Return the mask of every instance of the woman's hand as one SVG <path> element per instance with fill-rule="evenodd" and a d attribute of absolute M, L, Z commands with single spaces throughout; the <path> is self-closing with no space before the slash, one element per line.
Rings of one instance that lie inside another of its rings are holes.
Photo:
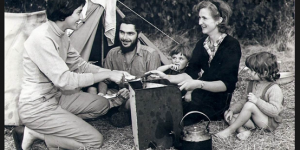
<path fill-rule="evenodd" d="M 116 83 L 116 84 L 120 84 L 122 81 L 123 76 L 125 76 L 124 73 L 125 72 L 117 71 L 112 71 L 110 72 L 109 73 L 109 80 L 110 80 Z"/>
<path fill-rule="evenodd" d="M 182 82 L 177 85 L 181 86 L 178 88 L 182 91 L 183 90 L 191 91 L 195 89 L 200 87 L 202 81 L 198 80 L 189 79 L 189 80 L 182 81 Z"/>
<path fill-rule="evenodd" d="M 106 95 L 104 94 L 99 92 L 98 95 L 103 97 L 104 96 Z"/>
<path fill-rule="evenodd" d="M 250 93 L 246 96 L 248 96 L 248 101 L 253 103 L 256 104 L 258 99 L 253 93 Z"/>
<path fill-rule="evenodd" d="M 186 102 L 190 102 L 192 99 L 191 95 L 192 91 L 187 91 L 187 92 L 184 97 L 184 98 Z"/>
<path fill-rule="evenodd" d="M 229 109 L 227 110 L 226 110 L 224 114 L 224 119 L 227 120 L 225 121 L 229 123 L 232 119 L 233 115 L 233 112 Z"/>
<path fill-rule="evenodd" d="M 167 75 L 161 71 L 157 70 L 153 70 L 148 72 L 147 72 L 144 74 L 151 73 L 152 74 L 160 77 L 163 78 Z M 150 76 L 152 77 L 151 74 Z M 155 77 L 154 75 L 153 77 Z"/>
<path fill-rule="evenodd" d="M 132 80 L 136 78 L 136 76 L 134 76 L 125 71 L 112 70 L 115 71 L 122 72 L 124 74 L 125 80 Z"/>

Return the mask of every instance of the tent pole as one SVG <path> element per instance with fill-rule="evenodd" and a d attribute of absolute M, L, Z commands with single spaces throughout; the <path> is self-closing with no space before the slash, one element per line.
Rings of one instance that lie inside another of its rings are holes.
<path fill-rule="evenodd" d="M 101 67 L 104 67 L 104 28 L 102 27 L 101 41 Z"/>

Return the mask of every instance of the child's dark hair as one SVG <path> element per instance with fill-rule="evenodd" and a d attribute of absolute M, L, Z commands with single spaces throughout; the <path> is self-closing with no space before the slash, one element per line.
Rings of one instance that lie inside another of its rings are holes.
<path fill-rule="evenodd" d="M 250 69 L 256 72 L 258 75 L 260 79 L 265 79 L 270 82 L 276 81 L 280 77 L 278 65 L 276 56 L 274 54 L 267 52 L 258 52 L 260 53 L 255 53 L 251 55 L 246 58 L 245 65 Z"/>
<path fill-rule="evenodd" d="M 190 46 L 188 46 L 184 44 L 179 44 L 175 46 L 171 51 L 169 55 L 172 56 L 180 53 L 186 57 L 188 61 L 189 60 L 191 59 L 192 52 L 189 47 Z"/>
<path fill-rule="evenodd" d="M 67 17 L 72 15 L 75 9 L 76 9 L 81 6 L 84 6 L 85 4 L 85 0 L 47 0 L 46 14 L 48 19 L 55 22 L 56 21 L 64 21 Z"/>
<path fill-rule="evenodd" d="M 135 27 L 136 32 L 139 33 L 140 33 L 140 32 L 142 29 L 143 20 L 142 20 L 135 15 L 134 14 L 131 14 L 127 15 L 123 18 L 122 18 L 118 24 L 119 26 L 120 27 L 122 23 L 129 24 L 133 24 Z"/>

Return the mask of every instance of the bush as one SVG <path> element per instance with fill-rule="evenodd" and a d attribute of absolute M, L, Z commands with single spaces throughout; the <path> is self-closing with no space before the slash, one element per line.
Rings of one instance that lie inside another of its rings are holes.
<path fill-rule="evenodd" d="M 295 7 L 294 0 L 224 0 L 231 6 L 233 13 L 230 22 L 232 29 L 232 35 L 238 38 L 239 40 L 248 41 L 248 44 L 258 43 L 263 45 L 267 45 L 276 42 L 287 43 L 283 40 L 288 38 L 291 34 L 294 38 L 294 19 Z M 172 34 L 177 31 L 188 32 L 192 37 L 196 36 L 197 37 L 202 36 L 200 28 L 198 24 L 198 14 L 192 12 L 193 6 L 198 2 L 194 0 L 141 0 L 137 1 L 129 0 L 122 0 L 122 2 L 160 29 L 168 34 Z M 118 3 L 118 7 L 126 14 L 131 12 L 129 10 Z M 152 33 L 154 28 L 150 25 L 146 26 L 144 32 Z"/>
<path fill-rule="evenodd" d="M 279 51 L 285 50 L 285 44 L 294 38 L 294 27 L 295 23 L 294 19 L 295 11 L 295 0 L 224 0 L 231 6 L 233 13 L 230 22 L 232 29 L 232 33 L 229 33 L 243 42 L 244 45 L 258 43 L 262 45 L 277 44 Z M 187 33 L 191 38 L 196 37 L 198 40 L 202 35 L 201 29 L 198 23 L 198 14 L 192 12 L 192 8 L 199 1 L 193 0 L 119 0 L 123 3 L 136 12 L 141 16 L 161 30 L 169 35 Z M 20 13 L 38 11 L 45 9 L 46 3 L 44 0 L 5 0 L 5 12 L 9 12 Z M 159 31 L 147 23 L 145 23 L 143 31 L 148 34 L 158 33 Z M 125 15 L 132 12 L 118 2 L 117 5 Z"/>
<path fill-rule="evenodd" d="M 22 13 L 33 12 L 38 11 L 45 10 L 46 6 L 46 1 L 44 0 L 5 0 L 4 6 L 4 10 L 5 12 L 18 13 Z"/>

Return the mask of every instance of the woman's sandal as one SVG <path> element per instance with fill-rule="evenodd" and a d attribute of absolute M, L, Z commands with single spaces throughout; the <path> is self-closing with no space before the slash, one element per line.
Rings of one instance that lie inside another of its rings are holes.
<path fill-rule="evenodd" d="M 251 136 L 252 132 L 250 130 L 246 130 L 246 131 L 241 132 L 237 134 L 237 138 L 241 140 L 246 140 Z"/>
<path fill-rule="evenodd" d="M 23 126 L 17 126 L 19 127 L 15 127 L 12 131 L 12 133 L 15 145 L 16 150 L 22 150 L 22 143 L 24 132 L 25 127 Z"/>

